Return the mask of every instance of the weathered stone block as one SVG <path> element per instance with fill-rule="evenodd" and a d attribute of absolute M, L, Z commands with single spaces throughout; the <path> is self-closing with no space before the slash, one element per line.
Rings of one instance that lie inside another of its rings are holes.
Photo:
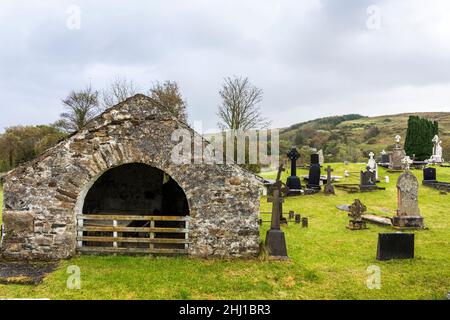
<path fill-rule="evenodd" d="M 3 221 L 5 225 L 5 230 L 7 234 L 11 233 L 16 235 L 34 233 L 34 218 L 35 216 L 33 212 L 25 211 L 15 211 L 5 210 L 3 213 Z"/>

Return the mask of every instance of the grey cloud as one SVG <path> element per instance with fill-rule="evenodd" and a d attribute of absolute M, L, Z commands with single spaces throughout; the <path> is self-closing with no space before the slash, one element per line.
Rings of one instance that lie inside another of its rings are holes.
<path fill-rule="evenodd" d="M 0 52 L 0 97 L 3 103 L 0 128 L 16 124 L 48 123 L 56 120 L 61 110 L 60 100 L 71 90 L 82 87 L 90 82 L 97 88 L 104 87 L 113 75 L 122 75 L 135 80 L 143 90 L 149 87 L 152 81 L 169 79 L 178 81 L 189 104 L 190 119 L 204 121 L 206 127 L 214 127 L 217 121 L 218 89 L 224 76 L 236 74 L 248 76 L 253 83 L 264 90 L 265 98 L 261 106 L 265 115 L 273 119 L 273 126 L 284 126 L 316 117 L 357 112 L 369 115 L 435 108 L 449 112 L 450 88 L 449 60 L 450 48 L 445 36 L 450 36 L 450 24 L 436 24 L 436 18 L 449 7 L 445 1 L 436 0 L 428 7 L 418 0 L 401 3 L 395 0 L 359 1 L 308 0 L 304 1 L 275 0 L 269 1 L 197 1 L 104 1 L 11 1 L 5 0 L 0 6 L 0 42 L 5 45 Z M 373 4 L 380 6 L 383 20 L 382 29 L 374 32 L 366 28 L 367 7 Z M 71 31 L 66 28 L 67 8 L 71 4 L 80 5 L 82 15 L 81 31 Z"/>

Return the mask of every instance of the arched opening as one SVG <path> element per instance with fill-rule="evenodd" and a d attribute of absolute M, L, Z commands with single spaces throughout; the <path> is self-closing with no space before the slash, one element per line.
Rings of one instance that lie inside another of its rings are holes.
<path fill-rule="evenodd" d="M 163 171 L 145 164 L 137 163 L 123 165 L 111 169 L 98 178 L 86 195 L 83 206 L 78 222 L 78 247 L 79 251 L 99 253 L 105 252 L 142 253 L 185 253 L 188 246 L 189 207 L 185 193 L 178 183 Z"/>

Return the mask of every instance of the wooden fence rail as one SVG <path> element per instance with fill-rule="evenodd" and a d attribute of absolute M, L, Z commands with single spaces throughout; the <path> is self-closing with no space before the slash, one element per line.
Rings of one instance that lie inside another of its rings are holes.
<path fill-rule="evenodd" d="M 188 240 L 190 216 L 162 216 L 140 215 L 119 215 L 107 214 L 97 215 L 83 214 L 77 216 L 78 223 L 77 230 L 78 234 L 77 239 L 78 251 L 85 253 L 132 253 L 155 254 L 187 254 L 190 242 Z M 119 222 L 136 222 L 134 221 L 147 222 L 145 226 L 133 227 L 135 226 L 119 226 Z M 97 246 L 85 246 L 84 242 L 99 243 L 112 243 L 111 247 Z M 170 227 L 166 225 L 171 222 L 179 222 L 176 227 Z M 93 233 L 108 233 L 108 236 L 91 234 L 85 235 L 86 232 Z M 141 247 L 124 247 L 124 243 L 133 244 Z M 184 236 L 170 238 L 170 234 L 184 234 Z M 155 226 L 156 222 L 167 222 L 160 227 Z M 131 233 L 137 233 L 141 235 L 135 237 L 129 235 Z M 157 233 L 161 235 L 166 234 L 164 237 L 156 237 Z M 160 246 L 170 246 L 173 248 L 165 248 Z M 129 236 L 122 234 L 127 232 Z M 103 225 L 106 224 L 111 223 L 111 225 Z"/>

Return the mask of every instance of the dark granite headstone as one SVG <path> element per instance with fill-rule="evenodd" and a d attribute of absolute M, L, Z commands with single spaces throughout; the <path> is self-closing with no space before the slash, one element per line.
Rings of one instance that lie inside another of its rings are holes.
<path fill-rule="evenodd" d="M 289 214 L 289 219 L 291 220 L 295 218 L 295 212 L 294 211 L 290 211 Z"/>
<path fill-rule="evenodd" d="M 388 164 L 390 162 L 390 158 L 389 154 L 382 154 L 381 157 L 381 163 L 384 164 Z"/>
<path fill-rule="evenodd" d="M 361 190 L 375 189 L 377 188 L 376 181 L 376 173 L 368 170 L 366 171 L 361 171 L 360 176 L 360 186 Z"/>
<path fill-rule="evenodd" d="M 289 189 L 294 190 L 298 190 L 302 188 L 300 178 L 296 176 L 298 175 L 296 174 L 297 166 L 297 160 L 299 159 L 300 155 L 297 150 L 296 147 L 292 147 L 291 151 L 287 154 L 287 155 L 291 162 L 291 174 L 287 179 L 286 185 Z"/>
<path fill-rule="evenodd" d="M 437 180 L 436 173 L 436 169 L 434 168 L 427 168 L 423 169 L 423 181 L 424 183 L 429 182 L 436 182 Z"/>
<path fill-rule="evenodd" d="M 319 162 L 319 155 L 317 154 L 312 154 L 311 157 L 311 164 L 310 168 L 309 173 L 307 188 L 310 189 L 317 190 L 321 190 L 320 182 L 321 176 L 321 168 Z"/>
<path fill-rule="evenodd" d="M 301 215 L 300 214 L 296 214 L 295 217 L 295 222 L 296 224 L 300 224 L 301 222 Z"/>
<path fill-rule="evenodd" d="M 273 190 L 273 198 L 271 228 L 267 231 L 265 243 L 271 257 L 274 257 L 278 259 L 287 259 L 287 253 L 286 242 L 284 233 L 280 227 L 280 219 L 279 204 L 283 200 L 278 189 Z"/>
<path fill-rule="evenodd" d="M 377 256 L 377 260 L 383 261 L 387 260 L 396 259 L 414 259 L 414 234 L 406 233 L 380 233 L 378 239 Z"/>
<path fill-rule="evenodd" d="M 308 228 L 308 218 L 304 217 L 306 218 L 302 218 L 302 228 Z"/>

